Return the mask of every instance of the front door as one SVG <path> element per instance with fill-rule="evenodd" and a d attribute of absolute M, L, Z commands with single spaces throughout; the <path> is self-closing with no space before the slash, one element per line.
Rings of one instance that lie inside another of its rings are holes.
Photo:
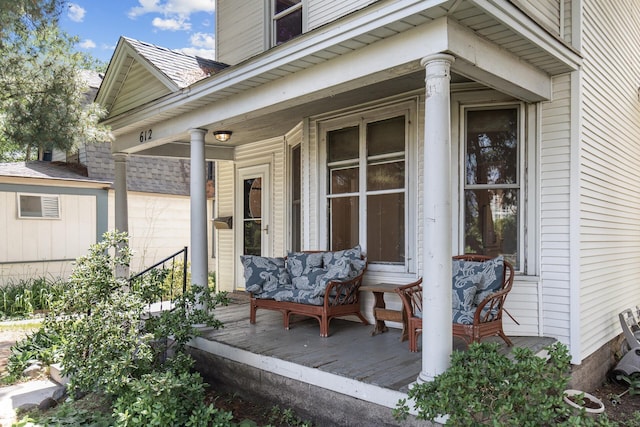
<path fill-rule="evenodd" d="M 238 169 L 237 189 L 236 216 L 238 223 L 236 230 L 236 243 L 237 254 L 244 255 L 270 256 L 269 222 L 269 190 L 270 186 L 269 179 L 269 164 L 247 167 Z M 244 288 L 243 269 L 238 259 L 236 288 Z"/>

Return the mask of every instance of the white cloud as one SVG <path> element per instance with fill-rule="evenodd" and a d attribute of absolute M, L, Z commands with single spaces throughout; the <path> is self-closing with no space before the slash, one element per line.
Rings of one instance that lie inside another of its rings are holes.
<path fill-rule="evenodd" d="M 175 50 L 191 56 L 196 56 L 213 60 L 215 60 L 215 49 L 211 49 L 192 47 L 186 47 L 188 48 L 177 49 Z"/>
<path fill-rule="evenodd" d="M 213 35 L 206 33 L 199 32 L 191 35 L 190 37 L 190 41 L 193 46 L 201 48 L 205 48 L 214 49 L 215 47 L 215 38 Z"/>
<path fill-rule="evenodd" d="M 201 12 L 213 12 L 215 9 L 215 0 L 168 0 L 164 1 L 160 0 L 138 0 L 139 6 L 133 7 L 129 10 L 128 15 L 131 19 L 149 13 L 154 13 L 161 14 L 167 17 L 177 17 L 188 18 L 191 14 Z"/>
<path fill-rule="evenodd" d="M 86 39 L 79 43 L 79 46 L 84 49 L 92 49 L 96 47 L 96 46 L 95 42 L 90 39 Z"/>
<path fill-rule="evenodd" d="M 69 7 L 68 14 L 69 19 L 75 22 L 82 22 L 84 18 L 86 11 L 86 10 L 79 5 L 74 3 L 69 3 Z"/>
<path fill-rule="evenodd" d="M 188 22 L 182 19 L 174 19 L 172 18 L 164 19 L 156 17 L 152 21 L 152 25 L 156 28 L 162 30 L 176 31 L 181 30 L 187 31 L 191 29 L 191 23 Z"/>

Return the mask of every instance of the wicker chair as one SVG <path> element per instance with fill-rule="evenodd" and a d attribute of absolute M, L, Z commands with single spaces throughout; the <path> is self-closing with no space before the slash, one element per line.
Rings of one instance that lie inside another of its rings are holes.
<path fill-rule="evenodd" d="M 395 288 L 396 293 L 400 296 L 403 305 L 406 322 L 405 328 L 408 335 L 410 351 L 417 352 L 417 337 L 422 331 L 422 277 L 415 282 Z"/>
<path fill-rule="evenodd" d="M 485 337 L 498 336 L 502 338 L 508 346 L 513 346 L 512 341 L 503 333 L 502 318 L 504 310 L 504 303 L 508 294 L 512 287 L 514 276 L 513 266 L 508 262 L 504 260 L 504 267 L 503 282 L 499 290 L 483 299 L 475 309 L 473 320 L 471 324 L 452 323 L 453 336 L 463 339 L 467 345 L 473 342 L 478 342 Z M 413 352 L 418 351 L 417 339 L 422 330 L 422 278 L 417 281 L 397 288 L 396 291 L 402 300 L 409 339 L 409 349 Z M 488 256 L 472 254 L 454 256 L 453 259 L 482 262 L 492 258 Z"/>
<path fill-rule="evenodd" d="M 453 323 L 453 336 L 461 338 L 468 344 L 474 342 L 478 342 L 485 337 L 498 336 L 502 338 L 509 347 L 513 345 L 511 341 L 504 332 L 502 320 L 503 316 L 505 300 L 512 287 L 514 278 L 514 271 L 513 267 L 506 259 L 503 264 L 503 282 L 499 290 L 483 299 L 476 307 L 472 325 Z M 492 257 L 481 255 L 469 254 L 452 257 L 454 259 L 480 262 L 490 260 Z M 518 324 L 508 312 L 506 313 Z"/>

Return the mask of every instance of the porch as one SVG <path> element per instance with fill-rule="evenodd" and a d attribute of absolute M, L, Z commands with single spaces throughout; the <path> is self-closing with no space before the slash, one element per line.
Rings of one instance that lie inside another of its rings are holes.
<path fill-rule="evenodd" d="M 223 329 L 203 331 L 202 336 L 193 340 L 191 351 L 198 363 L 198 369 L 215 387 L 255 399 L 271 401 L 293 408 L 313 420 L 316 425 L 397 425 L 390 412 L 398 400 L 406 396 L 409 384 L 417 379 L 422 363 L 422 352 L 410 353 L 407 342 L 400 342 L 401 329 L 390 328 L 388 332 L 372 336 L 373 326 L 335 318 L 330 325 L 329 338 L 320 338 L 318 320 L 294 316 L 290 331 L 283 330 L 282 314 L 269 310 L 258 310 L 256 325 L 249 324 L 249 307 L 245 298 L 237 296 L 229 306 L 215 308 L 216 317 L 224 323 Z M 553 342 L 553 338 L 527 337 L 510 337 L 516 347 L 527 347 L 536 352 Z M 464 350 L 464 342 L 454 339 L 454 349 Z M 511 351 L 500 339 L 496 338 L 505 354 Z M 413 425 L 409 420 L 405 425 Z"/>

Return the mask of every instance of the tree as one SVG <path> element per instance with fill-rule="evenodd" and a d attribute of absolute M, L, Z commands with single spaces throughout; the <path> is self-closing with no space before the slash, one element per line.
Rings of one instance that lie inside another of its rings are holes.
<path fill-rule="evenodd" d="M 78 40 L 61 31 L 58 25 L 59 16 L 66 4 L 66 0 L 0 0 L 0 54 L 3 59 L 0 63 L 0 159 L 30 159 L 32 150 L 42 154 L 43 150 L 55 148 L 65 151 L 70 151 L 81 142 L 109 141 L 108 129 L 98 123 L 104 115 L 104 110 L 85 96 L 89 88 L 79 72 L 83 69 L 95 69 L 98 64 L 88 56 L 73 49 Z"/>

